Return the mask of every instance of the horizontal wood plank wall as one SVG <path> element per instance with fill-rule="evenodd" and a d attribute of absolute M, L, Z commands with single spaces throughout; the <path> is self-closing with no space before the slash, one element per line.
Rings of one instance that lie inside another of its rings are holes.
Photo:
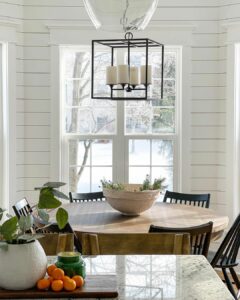
<path fill-rule="evenodd" d="M 165 22 L 170 23 L 175 21 L 197 25 L 193 34 L 192 49 L 192 98 L 191 103 L 192 107 L 190 116 L 191 122 L 191 176 L 190 180 L 191 184 L 189 191 L 195 193 L 211 192 L 211 207 L 220 212 L 224 212 L 227 204 L 227 196 L 225 190 L 225 154 L 226 99 L 225 95 L 226 85 L 226 48 L 224 44 L 226 33 L 219 25 L 221 21 L 240 19 L 240 4 L 235 0 L 230 1 L 206 0 L 159 0 L 159 6 L 151 22 Z M 17 60 L 17 134 L 18 146 L 17 153 L 18 159 L 17 172 L 19 195 L 23 194 L 34 202 L 38 195 L 33 191 L 34 187 L 47 181 L 49 177 L 50 159 L 50 128 L 51 124 L 50 97 L 50 60 L 49 33 L 45 25 L 51 21 L 59 21 L 63 23 L 69 21 L 90 21 L 81 0 L 23 0 L 0 1 L 0 6 L 6 17 L 22 20 L 22 28 L 18 31 Z M 23 17 L 18 13 L 23 10 Z"/>

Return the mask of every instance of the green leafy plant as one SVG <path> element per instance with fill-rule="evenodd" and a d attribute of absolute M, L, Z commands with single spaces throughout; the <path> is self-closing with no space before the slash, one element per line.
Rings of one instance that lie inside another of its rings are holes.
<path fill-rule="evenodd" d="M 37 187 L 34 189 L 40 191 L 39 195 L 39 199 L 38 203 L 34 207 L 36 208 L 36 212 L 34 215 L 30 214 L 26 216 L 22 216 L 18 219 L 16 216 L 12 216 L 7 213 L 4 209 L 0 208 L 0 220 L 1 222 L 4 216 L 8 219 L 0 225 L 0 247 L 7 249 L 7 244 L 11 243 L 16 244 L 20 244 L 27 243 L 31 242 L 36 239 L 42 237 L 42 235 L 38 233 L 38 229 L 33 230 L 36 220 L 42 224 L 46 227 L 50 225 L 49 218 L 48 209 L 57 209 L 56 216 L 56 220 L 59 228 L 61 229 L 65 227 L 68 221 L 68 214 L 66 210 L 61 207 L 62 203 L 58 198 L 65 199 L 69 199 L 66 195 L 57 189 L 66 184 L 62 182 L 47 182 L 41 187 Z"/>

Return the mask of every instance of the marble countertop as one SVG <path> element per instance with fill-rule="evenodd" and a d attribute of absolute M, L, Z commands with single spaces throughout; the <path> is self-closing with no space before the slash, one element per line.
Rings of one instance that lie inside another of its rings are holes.
<path fill-rule="evenodd" d="M 84 258 L 87 268 L 87 274 L 113 274 L 117 275 L 119 295 L 118 299 L 123 300 L 210 300 L 221 299 L 223 300 L 234 299 L 208 262 L 205 257 L 193 255 L 178 256 L 172 255 L 128 255 L 124 256 L 106 256 L 88 257 Z"/>

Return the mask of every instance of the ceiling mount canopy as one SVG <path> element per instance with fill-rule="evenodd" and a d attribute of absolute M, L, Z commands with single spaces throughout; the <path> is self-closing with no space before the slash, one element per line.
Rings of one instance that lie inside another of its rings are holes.
<path fill-rule="evenodd" d="M 108 31 L 123 32 L 137 30 L 144 30 L 148 24 L 151 18 L 157 7 L 158 0 L 83 0 L 86 9 L 91 20 L 96 28 L 99 29 Z"/>

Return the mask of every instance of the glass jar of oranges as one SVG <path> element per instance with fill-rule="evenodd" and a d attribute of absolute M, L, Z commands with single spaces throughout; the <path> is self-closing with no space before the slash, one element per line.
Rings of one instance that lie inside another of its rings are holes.
<path fill-rule="evenodd" d="M 60 252 L 58 255 L 57 261 L 55 264 L 57 267 L 63 269 L 66 275 L 70 277 L 72 277 L 76 275 L 79 275 L 83 277 L 84 279 L 86 276 L 86 267 L 85 263 L 82 258 L 80 253 L 76 252 Z"/>

